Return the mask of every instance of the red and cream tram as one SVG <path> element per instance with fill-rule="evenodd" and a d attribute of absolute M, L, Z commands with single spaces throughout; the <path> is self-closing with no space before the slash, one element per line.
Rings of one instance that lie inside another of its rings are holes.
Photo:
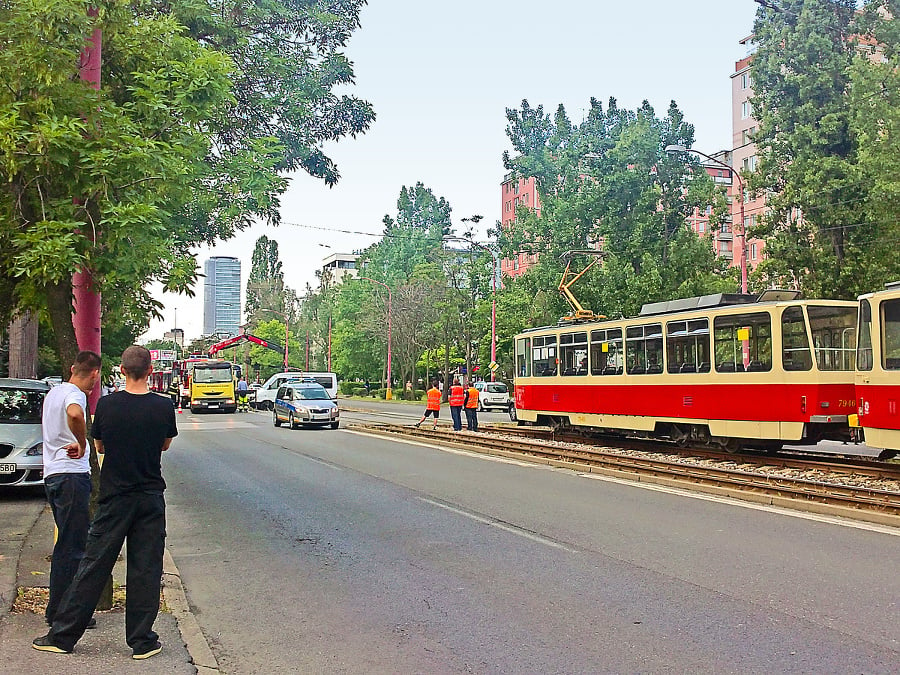
<path fill-rule="evenodd" d="M 734 451 L 743 447 L 780 448 L 783 443 L 813 444 L 823 439 L 849 439 L 848 415 L 855 412 L 854 373 L 858 303 L 829 300 L 800 300 L 795 292 L 767 291 L 759 296 L 722 294 L 645 305 L 637 318 L 563 324 L 530 330 L 516 336 L 515 404 L 518 420 L 533 423 L 667 438 L 686 444 L 704 443 Z"/>
<path fill-rule="evenodd" d="M 886 289 L 859 297 L 859 342 L 857 350 L 856 375 L 856 390 L 858 405 L 858 416 L 851 418 L 851 424 L 863 427 L 866 445 L 886 450 L 881 457 L 893 457 L 900 448 L 900 414 L 897 409 L 900 398 L 900 281 L 887 285 Z"/>

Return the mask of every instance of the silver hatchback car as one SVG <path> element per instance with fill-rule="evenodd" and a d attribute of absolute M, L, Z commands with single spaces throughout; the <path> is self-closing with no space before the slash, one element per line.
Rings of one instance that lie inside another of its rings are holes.
<path fill-rule="evenodd" d="M 44 397 L 51 387 L 47 383 L 35 380 L 0 378 L 0 486 L 34 487 L 43 485 L 42 438 L 41 416 Z"/>
<path fill-rule="evenodd" d="M 328 425 L 333 429 L 338 429 L 340 412 L 337 404 L 320 384 L 313 382 L 306 382 L 296 381 L 281 386 L 277 391 L 273 407 L 273 422 L 276 427 L 285 422 L 293 429 L 300 425 L 314 425 L 321 426 Z"/>

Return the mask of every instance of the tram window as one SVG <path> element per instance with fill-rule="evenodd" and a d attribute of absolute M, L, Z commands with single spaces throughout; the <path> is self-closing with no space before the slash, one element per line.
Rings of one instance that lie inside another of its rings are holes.
<path fill-rule="evenodd" d="M 533 337 L 532 357 L 533 367 L 532 371 L 534 376 L 552 376 L 557 374 L 557 358 L 556 347 L 557 339 L 555 335 L 549 335 L 547 336 L 537 336 Z"/>
<path fill-rule="evenodd" d="M 517 376 L 528 377 L 531 375 L 531 362 L 528 356 L 531 351 L 531 338 L 523 338 L 516 341 L 516 370 Z"/>
<path fill-rule="evenodd" d="M 616 329 L 598 330 L 591 331 L 590 339 L 590 371 L 592 375 L 607 375 L 622 374 L 623 370 L 622 347 L 622 328 L 614 328 Z"/>
<path fill-rule="evenodd" d="M 653 374 L 662 372 L 663 353 L 662 332 L 662 324 L 648 324 L 648 325 L 628 327 L 626 331 L 626 350 L 627 370 L 628 374 Z"/>
<path fill-rule="evenodd" d="M 882 344 L 883 348 L 882 365 L 885 370 L 900 370 L 900 299 L 885 300 L 881 305 L 882 323 Z"/>
<path fill-rule="evenodd" d="M 577 376 L 588 375 L 588 345 L 587 332 L 561 334 L 559 351 L 561 374 L 565 376 Z"/>
<path fill-rule="evenodd" d="M 714 318 L 714 347 L 716 372 L 764 372 L 772 370 L 772 336 L 770 315 L 764 311 L 756 313 L 721 316 Z M 746 366 L 744 362 L 745 344 L 748 357 Z"/>
<path fill-rule="evenodd" d="M 848 307 L 836 306 L 819 306 L 809 305 L 807 310 L 817 366 L 820 371 L 854 371 L 854 360 L 856 349 L 857 306 Z"/>
<path fill-rule="evenodd" d="M 782 315 L 782 336 L 783 352 L 782 356 L 784 369 L 788 371 L 806 371 L 812 369 L 812 361 L 809 348 L 809 343 L 806 331 L 806 324 L 801 307 L 794 306 L 786 309 Z"/>
<path fill-rule="evenodd" d="M 666 339 L 667 369 L 669 373 L 686 373 L 709 372 L 709 327 L 708 318 L 685 321 L 668 322 L 666 326 Z"/>
<path fill-rule="evenodd" d="M 860 304 L 860 311 L 859 315 L 856 369 L 860 371 L 870 371 L 873 367 L 873 358 L 871 332 L 871 306 L 868 300 L 862 300 Z"/>

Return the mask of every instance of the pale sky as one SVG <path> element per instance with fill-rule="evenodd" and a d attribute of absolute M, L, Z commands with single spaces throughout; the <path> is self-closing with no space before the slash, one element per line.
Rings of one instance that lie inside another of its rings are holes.
<path fill-rule="evenodd" d="M 283 224 L 275 229 L 258 225 L 211 249 L 197 250 L 199 268 L 211 254 L 240 257 L 245 288 L 255 241 L 263 234 L 278 241 L 287 285 L 301 293 L 307 283 L 316 286 L 315 271 L 329 254 L 363 249 L 377 240 L 384 214 L 395 215 L 400 187 L 421 181 L 449 202 L 458 232 L 461 218 L 480 213 L 482 231 L 501 218 L 500 183 L 503 177 L 502 152 L 510 148 L 506 133 L 505 108 L 518 108 L 523 98 L 551 113 L 563 102 L 572 121 L 580 124 L 592 96 L 605 103 L 613 95 L 621 108 L 635 109 L 646 98 L 661 116 L 673 98 L 696 129 L 696 148 L 710 154 L 731 147 L 731 76 L 735 62 L 748 53 L 739 41 L 750 34 L 757 5 L 751 0 L 637 0 L 632 2 L 577 0 L 499 2 L 495 0 L 458 0 L 452 4 L 413 0 L 371 0 L 361 13 L 361 28 L 352 35 L 347 52 L 354 65 L 357 85 L 349 91 L 373 104 L 377 117 L 368 134 L 327 145 L 326 152 L 337 162 L 342 178 L 333 190 L 304 174 L 294 176 L 282 202 Z M 202 333 L 202 278 L 194 298 L 156 293 L 166 307 L 164 322 L 154 321 L 142 340 L 160 337 L 177 322 L 189 341 Z M 346 234 L 342 230 L 375 235 Z"/>

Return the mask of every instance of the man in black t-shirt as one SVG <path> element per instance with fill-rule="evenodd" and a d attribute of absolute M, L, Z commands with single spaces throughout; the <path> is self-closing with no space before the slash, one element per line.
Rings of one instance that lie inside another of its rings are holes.
<path fill-rule="evenodd" d="M 126 379 L 125 389 L 102 398 L 98 403 L 91 430 L 98 453 L 104 454 L 97 509 L 91 524 L 86 550 L 73 582 L 64 596 L 49 633 L 33 640 L 34 649 L 55 653 L 70 653 L 83 634 L 123 545 L 127 538 L 126 621 L 126 641 L 133 650 L 133 659 L 147 659 L 163 649 L 153 628 L 158 611 L 165 539 L 165 503 L 163 495 L 166 485 L 161 472 L 161 453 L 166 450 L 177 433 L 174 409 L 167 399 L 150 392 L 146 381 L 151 371 L 150 352 L 143 347 L 131 346 L 123 353 L 121 369 Z"/>

